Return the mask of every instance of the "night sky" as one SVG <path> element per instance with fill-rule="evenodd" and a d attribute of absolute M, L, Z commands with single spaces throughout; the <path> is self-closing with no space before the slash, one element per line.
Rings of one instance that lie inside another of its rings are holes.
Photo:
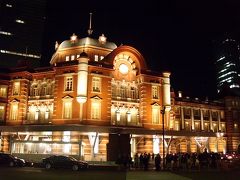
<path fill-rule="evenodd" d="M 51 57 L 54 52 L 55 41 L 61 42 L 67 39 L 74 33 L 80 38 L 86 37 L 89 23 L 89 12 L 93 12 L 93 37 L 95 38 L 104 33 L 108 40 L 114 42 L 119 46 L 121 44 L 133 46 L 142 53 L 148 65 L 149 69 L 160 72 L 167 70 L 171 72 L 171 83 L 172 87 L 175 91 L 182 90 L 184 96 L 199 97 L 203 99 L 207 96 L 211 99 L 216 95 L 216 88 L 214 62 L 214 44 L 224 38 L 229 37 L 239 39 L 240 35 L 240 4 L 237 0 L 215 1 L 217 0 L 202 1 L 195 0 L 193 1 L 173 1 L 169 0 L 159 1 L 145 0 L 133 1 L 127 0 L 110 1 L 98 0 L 92 1 L 69 0 L 65 1 L 48 1 L 45 36 L 44 43 L 43 64 L 48 65 Z"/>

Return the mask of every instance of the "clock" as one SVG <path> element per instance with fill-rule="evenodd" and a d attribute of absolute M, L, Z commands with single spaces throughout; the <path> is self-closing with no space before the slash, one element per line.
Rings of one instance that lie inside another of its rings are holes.
<path fill-rule="evenodd" d="M 128 66 L 125 64 L 120 64 L 119 69 L 119 71 L 123 74 L 127 74 L 129 70 Z"/>

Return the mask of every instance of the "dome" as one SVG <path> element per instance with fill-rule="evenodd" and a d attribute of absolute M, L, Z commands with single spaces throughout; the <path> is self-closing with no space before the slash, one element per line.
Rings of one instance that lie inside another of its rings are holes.
<path fill-rule="evenodd" d="M 113 49 L 117 48 L 117 45 L 115 43 L 111 42 L 107 42 L 103 44 L 98 41 L 97 39 L 93 39 L 89 37 L 84 38 L 80 39 L 73 43 L 72 44 L 71 40 L 66 40 L 61 43 L 58 48 L 60 50 L 66 48 L 68 48 L 80 46 L 89 46 L 87 45 L 93 46 L 109 49 L 113 50 Z"/>

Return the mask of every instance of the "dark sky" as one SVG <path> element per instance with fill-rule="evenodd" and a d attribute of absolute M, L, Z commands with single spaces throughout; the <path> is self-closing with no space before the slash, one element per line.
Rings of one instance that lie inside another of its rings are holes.
<path fill-rule="evenodd" d="M 196 97 L 214 97 L 216 93 L 214 59 L 214 54 L 213 47 L 216 41 L 220 40 L 228 36 L 239 39 L 240 35 L 240 3 L 236 0 L 225 0 L 227 1 L 215 0 L 202 1 L 196 0 L 189 1 L 183 0 L 174 1 L 168 0 L 155 1 L 149 0 L 128 1 L 124 0 L 111 1 L 97 0 L 93 1 L 89 0 L 84 1 L 80 0 L 68 0 L 66 1 L 48 1 L 47 16 L 43 55 L 44 61 L 47 66 L 54 51 L 54 47 L 55 41 L 61 42 L 69 38 L 72 33 L 77 34 L 79 38 L 87 37 L 87 33 L 89 17 L 89 12 L 93 12 L 93 37 L 97 38 L 100 34 L 104 33 L 108 40 L 114 42 L 118 45 L 123 44 L 133 46 L 142 53 L 150 69 L 156 71 L 170 70 L 172 74 L 171 83 L 175 91 L 182 90 L 185 96 Z"/>

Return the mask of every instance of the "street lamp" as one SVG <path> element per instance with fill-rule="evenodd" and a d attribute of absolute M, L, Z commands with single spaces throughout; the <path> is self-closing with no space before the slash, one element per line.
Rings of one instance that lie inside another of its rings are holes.
<path fill-rule="evenodd" d="M 163 142 L 163 171 L 165 168 L 165 145 L 164 138 L 165 140 L 164 136 L 165 134 L 164 125 L 164 121 L 165 111 L 166 107 L 164 105 L 162 111 L 161 109 L 162 119 L 162 128 Z"/>

